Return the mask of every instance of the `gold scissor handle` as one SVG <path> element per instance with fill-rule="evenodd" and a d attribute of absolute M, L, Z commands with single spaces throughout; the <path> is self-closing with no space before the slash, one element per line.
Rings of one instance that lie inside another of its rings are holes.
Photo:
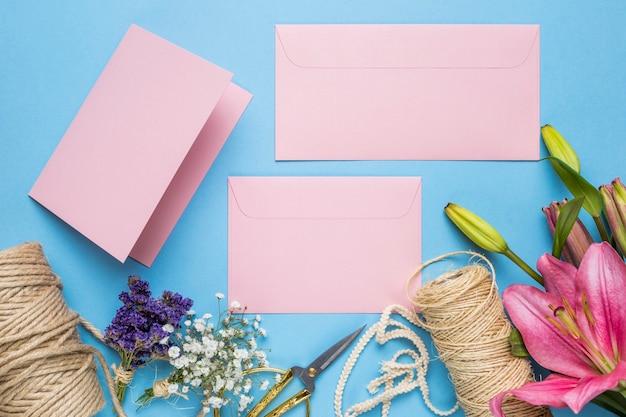
<path fill-rule="evenodd" d="M 265 417 L 278 417 L 307 399 L 311 396 L 311 392 L 306 389 L 304 389 L 294 395 L 283 403 L 267 414 Z"/>
<path fill-rule="evenodd" d="M 285 373 L 277 384 L 272 387 L 259 401 L 247 415 L 247 417 L 257 417 L 278 394 L 281 391 L 290 383 L 294 376 L 294 372 L 291 369 Z"/>

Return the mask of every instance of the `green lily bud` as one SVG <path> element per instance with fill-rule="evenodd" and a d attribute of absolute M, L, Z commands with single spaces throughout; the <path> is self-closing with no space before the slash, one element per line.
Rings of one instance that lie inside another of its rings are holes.
<path fill-rule="evenodd" d="M 616 178 L 609 184 L 603 185 L 599 187 L 600 193 L 604 203 L 607 221 L 613 237 L 617 246 L 622 254 L 626 254 L 626 190 L 620 179 Z"/>
<path fill-rule="evenodd" d="M 580 173 L 580 163 L 577 154 L 571 146 L 559 132 L 555 128 L 547 124 L 541 128 L 541 133 L 544 143 L 550 154 L 552 156 L 559 159 L 565 163 L 578 173 Z"/>
<path fill-rule="evenodd" d="M 454 224 L 472 241 L 481 248 L 495 253 L 504 254 L 509 248 L 506 242 L 499 232 L 483 219 L 472 212 L 460 206 L 453 203 L 448 203 L 444 210 L 447 215 Z"/>
<path fill-rule="evenodd" d="M 504 239 L 497 230 L 482 218 L 470 211 L 454 203 L 448 203 L 444 209 L 444 211 L 448 217 L 459 229 L 464 234 L 473 242 L 480 247 L 488 251 L 504 255 L 506 256 L 529 275 L 543 286 L 543 278 L 512 251 Z"/>

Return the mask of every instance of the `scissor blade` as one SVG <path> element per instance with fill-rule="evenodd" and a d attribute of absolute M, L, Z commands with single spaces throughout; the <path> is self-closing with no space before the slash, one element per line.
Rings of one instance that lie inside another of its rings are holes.
<path fill-rule="evenodd" d="M 338 358 L 341 354 L 356 338 L 366 325 L 364 325 L 336 343 L 322 354 L 309 365 L 308 369 L 316 369 L 316 376 L 323 371 Z"/>

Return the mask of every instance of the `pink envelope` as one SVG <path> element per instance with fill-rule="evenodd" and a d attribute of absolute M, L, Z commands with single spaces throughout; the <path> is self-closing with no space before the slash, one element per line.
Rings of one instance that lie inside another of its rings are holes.
<path fill-rule="evenodd" d="M 405 285 L 421 261 L 421 177 L 230 177 L 228 190 L 228 294 L 230 301 L 236 300 L 255 313 L 379 313 L 390 304 L 406 304 Z"/>
<path fill-rule="evenodd" d="M 539 25 L 457 25 L 364 24 L 360 25 L 276 25 L 276 160 L 537 160 L 539 156 L 540 123 L 539 114 L 540 96 Z"/>
<path fill-rule="evenodd" d="M 149 267 L 152 263 L 251 99 L 251 94 L 231 82 L 231 73 L 133 24 L 123 38 L 31 190 L 30 196 L 123 263 L 128 255 Z"/>

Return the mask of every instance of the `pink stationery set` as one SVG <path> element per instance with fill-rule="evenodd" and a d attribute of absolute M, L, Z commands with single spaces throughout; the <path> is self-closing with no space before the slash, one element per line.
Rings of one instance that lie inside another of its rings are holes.
<path fill-rule="evenodd" d="M 275 160 L 537 160 L 539 156 L 539 25 L 467 25 L 359 24 L 355 25 L 276 25 Z M 231 82 L 231 73 L 134 25 L 127 32 L 32 189 L 30 196 L 123 263 L 128 256 L 150 266 L 251 99 L 251 94 Z M 405 283 L 421 262 L 421 177 L 254 177 L 232 176 L 228 178 L 228 298 L 246 302 L 250 313 L 378 313 L 387 305 L 405 301 Z"/>
<path fill-rule="evenodd" d="M 538 160 L 539 152 L 539 25 L 277 25 L 275 29 L 276 63 L 276 116 L 275 160 Z M 230 177 L 229 182 L 229 298 L 247 300 L 249 311 L 267 313 L 316 313 L 327 312 L 378 313 L 390 304 L 406 304 L 405 285 L 421 261 L 421 177 L 320 177 L 270 178 Z"/>

